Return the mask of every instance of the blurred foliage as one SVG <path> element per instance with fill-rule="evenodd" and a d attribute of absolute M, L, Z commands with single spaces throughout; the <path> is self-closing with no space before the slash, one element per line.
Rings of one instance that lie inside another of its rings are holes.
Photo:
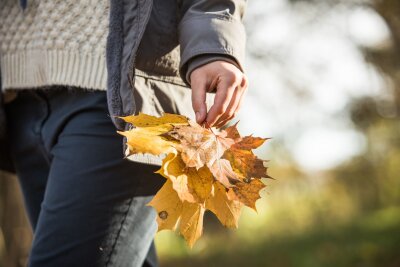
<path fill-rule="evenodd" d="M 25 267 L 32 239 L 31 229 L 28 223 L 23 206 L 22 197 L 16 176 L 0 171 L 0 267 Z"/>
<path fill-rule="evenodd" d="M 251 243 L 234 238 L 224 237 L 213 237 L 212 248 L 208 248 L 206 253 L 189 254 L 178 258 L 165 260 L 163 266 L 249 266 L 278 266 L 283 267 L 288 266 L 311 267 L 322 266 L 326 267 L 349 266 L 399 266 L 400 262 L 398 254 L 398 239 L 392 235 L 400 236 L 400 230 L 398 226 L 400 222 L 399 209 L 392 208 L 369 214 L 369 216 L 358 218 L 350 223 L 329 228 L 319 226 L 314 229 L 300 233 L 283 234 L 267 237 L 259 236 L 258 242 Z M 285 223 L 288 228 L 291 223 Z"/>
<path fill-rule="evenodd" d="M 329 1 L 291 0 L 292 5 L 320 6 L 323 11 L 338 5 L 350 7 L 359 6 L 373 9 L 381 16 L 388 26 L 391 36 L 388 44 L 377 47 L 359 47 L 365 57 L 365 64 L 370 64 L 378 69 L 386 82 L 386 89 L 390 98 L 375 99 L 370 97 L 355 98 L 349 105 L 346 114 L 356 129 L 365 136 L 366 147 L 363 153 L 334 169 L 319 173 L 304 173 L 290 160 L 290 152 L 274 149 L 270 153 L 279 164 L 271 164 L 272 176 L 279 179 L 266 182 L 270 185 L 269 194 L 258 202 L 259 215 L 246 210 L 236 231 L 222 229 L 218 231 L 206 230 L 204 240 L 190 252 L 179 238 L 169 233 L 161 232 L 156 239 L 163 266 L 290 266 L 298 267 L 328 266 L 400 266 L 400 255 L 398 251 L 400 244 L 400 93 L 400 21 L 398 17 L 400 10 L 400 0 L 351 1 L 333 0 Z M 267 60 L 272 57 L 255 52 L 251 54 L 261 60 Z M 276 156 L 284 160 L 276 160 Z"/>
<path fill-rule="evenodd" d="M 291 158 L 291 153 L 278 144 L 271 142 L 269 152 L 274 161 L 270 163 L 271 176 L 278 179 L 267 181 L 268 187 L 262 200 L 257 203 L 258 213 L 245 208 L 237 230 L 230 230 L 223 228 L 212 214 L 207 214 L 205 221 L 205 232 L 192 251 L 188 249 L 183 239 L 170 232 L 162 232 L 157 235 L 156 242 L 162 266 L 247 266 L 312 267 L 382 266 L 391 267 L 400 266 L 400 176 L 400 21 L 397 16 L 400 12 L 400 0 L 331 0 L 327 1 L 307 0 L 289 0 L 294 5 L 304 5 L 303 11 L 309 9 L 326 11 L 337 5 L 349 7 L 360 6 L 373 9 L 386 22 L 392 37 L 385 45 L 374 47 L 359 47 L 365 57 L 365 64 L 370 64 L 380 71 L 386 82 L 386 89 L 390 98 L 375 99 L 370 97 L 355 99 L 349 104 L 346 115 L 356 129 L 365 136 L 366 145 L 363 153 L 338 167 L 328 171 L 311 173 L 302 171 Z M 0 179 L 0 267 L 23 266 L 31 239 L 30 231 L 23 213 L 20 197 L 15 179 L 2 175 Z M 266 55 L 257 50 L 249 52 L 260 60 L 270 60 L 273 55 Z M 253 34 L 256 29 L 249 29 L 249 34 Z M 322 12 L 314 12 L 319 17 Z"/>

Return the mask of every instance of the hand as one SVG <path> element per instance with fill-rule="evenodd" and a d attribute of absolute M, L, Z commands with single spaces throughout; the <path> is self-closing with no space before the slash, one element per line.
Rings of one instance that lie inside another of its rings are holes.
<path fill-rule="evenodd" d="M 215 61 L 194 69 L 190 75 L 192 91 L 192 106 L 196 115 L 196 119 L 197 123 L 201 124 L 205 122 L 211 127 L 214 126 L 218 128 L 222 127 L 228 122 L 235 117 L 240 108 L 243 99 L 248 86 L 247 77 L 233 64 L 223 61 Z M 216 88 L 216 93 L 213 104 L 207 114 L 206 97 L 206 92 L 210 92 Z"/>

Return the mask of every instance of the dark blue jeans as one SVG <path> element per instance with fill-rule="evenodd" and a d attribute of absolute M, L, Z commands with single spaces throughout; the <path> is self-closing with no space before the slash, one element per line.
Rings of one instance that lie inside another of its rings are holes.
<path fill-rule="evenodd" d="M 28 265 L 32 267 L 115 266 L 158 266 L 153 241 L 156 229 L 155 212 L 151 207 L 145 205 L 163 184 L 163 178 L 153 173 L 160 167 L 123 160 L 122 136 L 118 135 L 107 111 L 106 91 L 91 91 L 65 86 L 58 86 L 47 90 L 37 89 L 19 91 L 17 98 L 5 106 L 11 153 L 22 190 L 28 216 L 33 229 L 34 237 Z"/>

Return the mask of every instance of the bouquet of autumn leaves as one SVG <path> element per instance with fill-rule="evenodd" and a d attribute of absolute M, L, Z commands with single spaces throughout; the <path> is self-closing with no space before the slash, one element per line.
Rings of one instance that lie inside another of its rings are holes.
<path fill-rule="evenodd" d="M 184 116 L 165 113 L 160 118 L 141 113 L 136 116 L 119 117 L 136 127 L 119 133 L 127 138 L 128 155 L 139 153 L 147 153 L 155 155 L 166 154 L 160 169 L 156 172 L 164 176 L 167 180 L 148 205 L 154 207 L 157 212 L 158 231 L 166 229 L 176 230 L 179 226 L 180 231 L 191 248 L 202 234 L 203 226 L 203 216 L 206 209 L 212 211 L 224 226 L 232 228 L 237 228 L 241 210 L 244 205 L 256 210 L 255 202 L 260 198 L 259 191 L 265 187 L 260 178 L 268 177 L 264 161 L 256 157 L 252 150 L 263 144 L 266 138 L 262 138 L 249 136 L 241 137 L 237 129 L 236 124 L 220 131 L 214 128 L 205 128 Z"/>

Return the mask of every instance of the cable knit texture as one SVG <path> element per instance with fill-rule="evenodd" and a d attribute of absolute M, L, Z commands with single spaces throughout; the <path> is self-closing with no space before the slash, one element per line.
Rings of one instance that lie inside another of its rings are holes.
<path fill-rule="evenodd" d="M 0 55 L 2 86 L 3 90 L 12 89 L 20 89 L 56 85 L 67 85 L 93 89 L 106 90 L 106 85 L 107 74 L 105 57 L 106 51 L 106 39 L 108 34 L 109 6 L 109 1 L 103 0 L 83 0 L 79 1 L 71 0 L 30 0 L 26 9 L 22 10 L 19 4 L 19 0 L 0 0 Z"/>

